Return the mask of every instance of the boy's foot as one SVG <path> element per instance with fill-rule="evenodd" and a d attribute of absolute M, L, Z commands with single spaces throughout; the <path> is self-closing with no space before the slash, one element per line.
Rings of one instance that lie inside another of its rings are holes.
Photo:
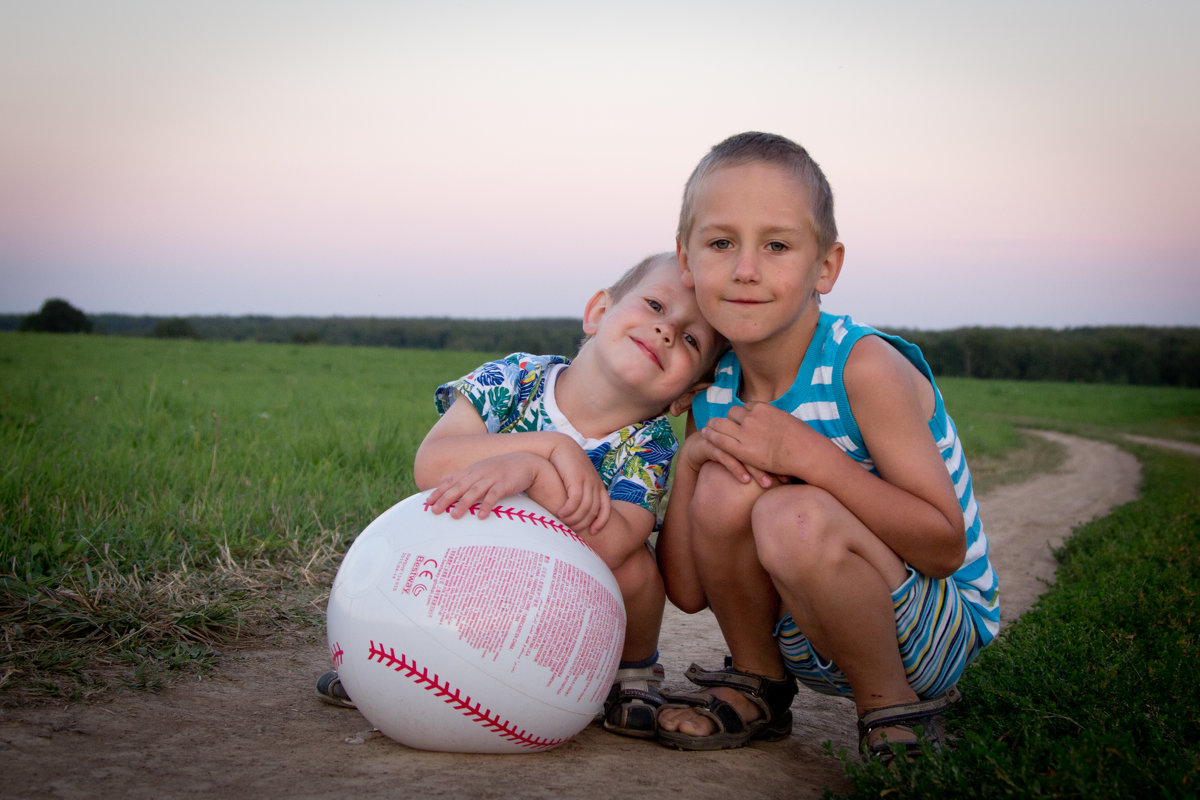
<path fill-rule="evenodd" d="M 356 708 L 355 704 L 351 699 L 344 688 L 336 671 L 329 671 L 320 676 L 316 685 L 316 694 L 319 699 L 328 704 L 348 708 Z"/>
<path fill-rule="evenodd" d="M 688 750 L 714 750 L 741 747 L 755 739 L 780 740 L 790 735 L 792 727 L 791 703 L 797 692 L 796 679 L 790 674 L 778 680 L 735 670 L 727 656 L 725 669 L 707 672 L 694 664 L 685 672 L 687 678 L 708 691 L 676 692 L 663 692 L 667 702 L 660 711 L 658 738 L 663 745 Z M 692 720 L 678 719 L 679 715 L 669 714 L 665 724 L 662 712 L 687 709 L 695 713 Z"/>
<path fill-rule="evenodd" d="M 664 701 L 659 689 L 665 674 L 661 663 L 647 667 L 618 669 L 614 683 L 604 703 L 604 729 L 614 733 L 639 738 L 653 739 L 657 734 L 657 711 Z"/>
<path fill-rule="evenodd" d="M 858 725 L 860 750 L 865 759 L 877 759 L 884 763 L 890 763 L 896 756 L 893 746 L 899 746 L 901 755 L 911 760 L 920 754 L 920 740 L 928 741 L 934 750 L 942 749 L 942 735 L 939 716 L 962 698 L 956 687 L 952 687 L 940 696 L 911 703 L 868 710 L 859 717 Z"/>

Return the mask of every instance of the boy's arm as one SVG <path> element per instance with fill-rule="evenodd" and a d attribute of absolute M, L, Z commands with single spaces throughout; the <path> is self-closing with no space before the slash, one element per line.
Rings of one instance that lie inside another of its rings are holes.
<path fill-rule="evenodd" d="M 731 411 L 727 421 L 713 420 L 702 435 L 732 455 L 767 472 L 792 476 L 829 492 L 907 563 L 931 577 L 946 577 L 960 566 L 965 555 L 964 521 L 955 490 L 927 424 L 933 412 L 932 386 L 899 352 L 878 337 L 865 337 L 853 347 L 844 372 L 846 389 L 855 418 L 879 475 L 873 475 L 806 424 L 769 404 L 755 403 Z"/>
<path fill-rule="evenodd" d="M 843 374 L 851 409 L 880 477 L 856 467 L 868 480 L 853 501 L 861 507 L 860 519 L 911 565 L 931 577 L 947 577 L 960 567 L 966 554 L 965 522 L 957 493 L 928 424 L 935 410 L 934 386 L 898 351 L 882 339 L 872 336 L 863 338 L 852 350 Z M 878 489 L 879 497 L 870 496 Z"/>
<path fill-rule="evenodd" d="M 509 482 L 531 476 L 531 484 L 515 491 L 527 491 L 532 499 L 547 507 L 571 526 L 598 527 L 606 522 L 610 509 L 607 492 L 582 448 L 566 434 L 550 431 L 495 434 L 488 433 L 486 424 L 469 400 L 460 396 L 428 432 L 418 449 L 414 462 L 414 479 L 419 490 L 435 489 L 430 499 L 434 512 L 442 512 L 467 489 L 463 484 L 454 489 L 449 482 L 457 475 L 466 483 L 478 480 L 479 473 L 465 474 L 468 469 L 490 459 L 502 457 L 533 456 L 540 460 L 516 459 L 523 472 L 507 476 Z M 465 509 L 458 509 L 453 513 L 461 515 Z"/>
<path fill-rule="evenodd" d="M 605 562 L 610 569 L 615 569 L 639 548 L 644 546 L 653 530 L 655 515 L 644 507 L 627 501 L 615 500 L 606 522 L 599 530 L 595 530 L 584 539 L 588 544 Z"/>

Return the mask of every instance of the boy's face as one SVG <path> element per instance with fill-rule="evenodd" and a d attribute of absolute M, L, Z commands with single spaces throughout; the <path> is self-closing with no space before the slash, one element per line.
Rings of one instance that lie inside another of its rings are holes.
<path fill-rule="evenodd" d="M 713 328 L 702 316 L 693 291 L 685 286 L 674 261 L 665 261 L 649 271 L 641 281 L 614 303 L 605 306 L 594 316 L 591 304 L 585 318 L 585 331 L 591 334 L 596 356 L 617 381 L 645 395 L 657 408 L 664 408 L 695 383 L 706 370 L 711 369 L 719 339 Z"/>
<path fill-rule="evenodd" d="M 704 317 L 734 345 L 765 342 L 820 314 L 816 294 L 830 291 L 841 267 L 842 246 L 836 243 L 827 253 L 820 253 L 813 228 L 808 193 L 800 178 L 780 167 L 761 162 L 719 168 L 703 180 L 696 194 L 692 227 L 686 241 L 678 242 L 679 262 L 685 284 L 693 286 Z"/>

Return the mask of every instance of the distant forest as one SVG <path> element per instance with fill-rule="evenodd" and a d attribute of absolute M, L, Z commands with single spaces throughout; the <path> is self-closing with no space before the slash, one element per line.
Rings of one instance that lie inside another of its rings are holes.
<path fill-rule="evenodd" d="M 1106 326 L 1064 329 L 971 327 L 940 331 L 888 329 L 921 347 L 937 376 L 1200 387 L 1200 327 L 1129 327 Z M 491 353 L 526 352 L 572 354 L 577 351 L 582 335 L 579 318 L 488 320 L 421 318 L 218 316 L 163 317 L 97 314 L 86 316 L 92 325 L 91 335 L 146 336 L 283 343 L 459 350 Z M 21 325 L 24 315 L 0 315 L 0 331 L 16 331 Z"/>

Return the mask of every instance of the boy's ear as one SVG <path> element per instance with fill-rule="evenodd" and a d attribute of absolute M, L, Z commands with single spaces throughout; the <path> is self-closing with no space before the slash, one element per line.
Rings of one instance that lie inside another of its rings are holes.
<path fill-rule="evenodd" d="M 588 336 L 592 336 L 597 332 L 599 323 L 610 303 L 610 293 L 606 290 L 600 290 L 593 295 L 585 307 L 583 319 L 583 331 Z"/>
<path fill-rule="evenodd" d="M 840 274 L 844 259 L 845 251 L 844 245 L 840 242 L 835 242 L 828 250 L 822 263 L 816 289 L 821 294 L 827 294 L 832 290 Z"/>
<path fill-rule="evenodd" d="M 680 278 L 683 285 L 690 290 L 695 290 L 695 282 L 689 265 L 686 251 L 677 236 L 676 241 L 676 254 L 680 272 Z"/>

